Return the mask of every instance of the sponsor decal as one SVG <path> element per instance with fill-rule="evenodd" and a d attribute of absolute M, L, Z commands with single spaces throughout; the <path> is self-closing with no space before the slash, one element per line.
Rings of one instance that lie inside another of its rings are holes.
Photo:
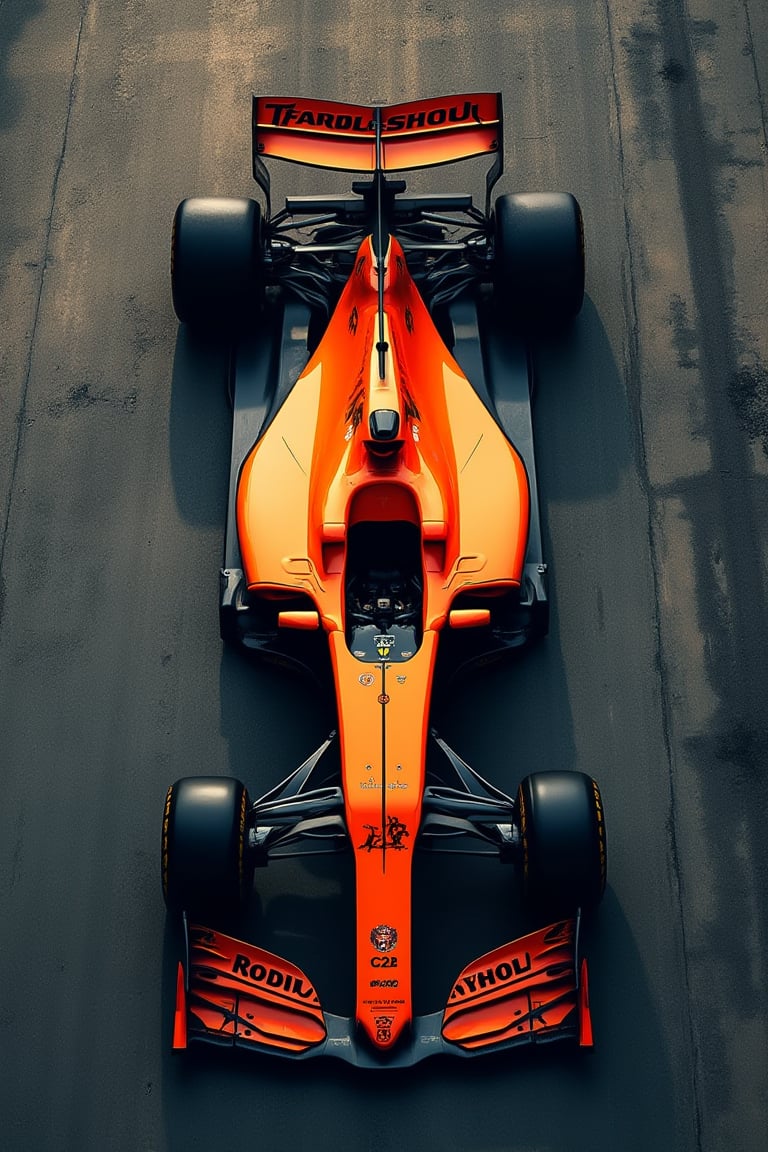
<path fill-rule="evenodd" d="M 448 124 L 456 124 L 471 120 L 480 123 L 479 109 L 477 104 L 466 99 L 462 104 L 443 106 L 424 111 L 423 110 L 392 114 L 384 119 L 384 132 L 391 132 L 429 127 L 438 127 Z"/>
<path fill-rule="evenodd" d="M 348 324 L 349 331 L 353 334 L 355 334 L 358 328 L 359 316 L 358 311 L 356 306 L 353 307 L 349 317 Z"/>
<path fill-rule="evenodd" d="M 391 1039 L 391 1026 L 394 1021 L 394 1017 L 390 1016 L 376 1016 L 374 1020 L 376 1028 L 376 1039 L 378 1043 L 388 1043 Z"/>
<path fill-rule="evenodd" d="M 375 678 L 373 674 L 367 673 L 363 673 L 358 678 L 360 683 L 363 687 L 367 687 L 371 686 L 374 682 Z"/>
<path fill-rule="evenodd" d="M 325 111 L 303 106 L 297 101 L 274 102 L 264 102 L 264 109 L 272 115 L 268 126 L 282 128 L 290 127 L 326 129 L 332 131 L 346 131 L 368 133 L 375 131 L 375 122 L 367 110 L 354 115 L 347 112 Z M 481 123 L 478 104 L 466 99 L 460 103 L 435 107 L 428 110 L 418 109 L 391 114 L 383 118 L 383 129 L 384 133 L 433 128 L 470 121 Z"/>
<path fill-rule="evenodd" d="M 394 968 L 398 966 L 398 957 L 394 956 L 377 954 L 370 958 L 370 966 L 377 968 Z"/>
<path fill-rule="evenodd" d="M 407 678 L 405 675 L 397 675 L 396 678 L 397 683 L 401 685 L 405 683 Z M 407 653 L 401 653 L 404 657 Z M 407 654 L 410 655 L 410 653 Z"/>
<path fill-rule="evenodd" d="M 390 701 L 390 696 L 385 693 L 381 693 L 378 697 L 378 702 L 383 705 L 387 705 Z"/>
<path fill-rule="evenodd" d="M 271 127 L 305 127 L 324 128 L 334 131 L 345 131 L 370 132 L 375 124 L 368 113 L 353 116 L 347 113 L 337 113 L 304 108 L 296 102 L 265 102 L 264 108 L 272 113 Z"/>
<path fill-rule="evenodd" d="M 411 427 L 412 435 L 414 442 L 418 443 L 420 440 L 420 431 L 419 427 L 416 423 L 412 423 Z"/>
<path fill-rule="evenodd" d="M 397 988 L 400 982 L 396 979 L 372 979 L 370 982 L 370 987 L 392 988 Z"/>
<path fill-rule="evenodd" d="M 251 983 L 263 986 L 286 993 L 305 1001 L 310 999 L 312 1003 L 319 1003 L 318 998 L 312 985 L 302 977 L 283 972 L 276 968 L 268 966 L 260 962 L 252 963 L 249 957 L 241 954 L 237 954 L 232 965 L 232 974 L 240 976 Z"/>
<path fill-rule="evenodd" d="M 380 657 L 385 658 L 391 648 L 395 645 L 396 641 L 394 636 L 384 635 L 374 636 L 374 644 Z"/>
<path fill-rule="evenodd" d="M 368 832 L 366 840 L 357 847 L 369 852 L 375 849 L 388 849 L 403 850 L 408 847 L 403 841 L 404 837 L 409 837 L 410 834 L 405 823 L 394 816 L 388 816 L 386 828 L 382 834 L 381 826 L 366 824 L 362 825 Z"/>
<path fill-rule="evenodd" d="M 532 969 L 531 955 L 527 951 L 523 957 L 512 957 L 510 961 L 504 961 L 486 969 L 464 975 L 454 986 L 449 997 L 449 1002 L 466 996 L 483 992 L 491 988 L 502 986 L 516 980 Z"/>
<path fill-rule="evenodd" d="M 382 924 L 375 926 L 371 931 L 370 938 L 371 943 L 378 952 L 383 953 L 387 953 L 391 951 L 396 947 L 398 939 L 397 930 L 389 925 Z"/>

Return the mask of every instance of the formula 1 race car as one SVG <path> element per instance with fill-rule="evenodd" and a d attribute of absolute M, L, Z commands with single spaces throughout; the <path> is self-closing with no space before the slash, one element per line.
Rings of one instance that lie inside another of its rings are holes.
<path fill-rule="evenodd" d="M 513 797 L 480 777 L 429 727 L 432 693 L 458 672 L 517 650 L 547 633 L 548 612 L 531 417 L 532 370 L 526 339 L 534 329 L 565 327 L 580 311 L 584 290 L 583 228 L 579 206 L 570 194 L 501 195 L 490 201 L 503 164 L 501 95 L 483 92 L 374 108 L 304 99 L 253 98 L 253 173 L 267 207 L 251 199 L 186 199 L 175 213 L 172 247 L 173 300 L 180 322 L 217 333 L 231 344 L 232 451 L 224 562 L 220 578 L 220 624 L 223 639 L 291 667 L 307 668 L 334 685 L 339 728 L 289 777 L 254 803 L 237 779 L 184 777 L 168 790 L 162 829 L 162 882 L 167 907 L 184 925 L 183 957 L 178 966 L 173 1045 L 181 1049 L 196 1041 L 297 1057 L 331 1054 L 365 1067 L 406 1066 L 438 1052 L 468 1055 L 563 1038 L 592 1044 L 586 964 L 579 947 L 580 916 L 600 902 L 606 879 L 605 822 L 597 783 L 578 771 L 537 772 L 524 778 Z M 340 851 L 355 854 L 356 992 L 353 1018 L 326 1013 L 309 976 L 290 962 L 222 931 L 252 891 L 254 868 L 288 855 Z M 457 975 L 443 1011 L 416 1016 L 412 999 L 412 859 L 420 849 L 487 853 L 515 866 L 525 903 L 540 928 L 475 960 Z M 273 215 L 265 157 L 364 174 L 346 195 L 291 196 Z M 491 158 L 482 209 L 463 193 L 406 195 L 406 182 L 389 174 L 485 155 Z"/>

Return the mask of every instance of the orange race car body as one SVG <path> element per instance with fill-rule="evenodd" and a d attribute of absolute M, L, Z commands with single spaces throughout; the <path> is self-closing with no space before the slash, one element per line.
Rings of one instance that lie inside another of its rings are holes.
<path fill-rule="evenodd" d="M 526 863 L 524 804 L 485 782 L 434 736 L 449 776 L 434 788 L 425 777 L 435 679 L 471 662 L 490 660 L 547 632 L 546 566 L 542 555 L 530 411 L 531 375 L 526 344 L 481 285 L 491 279 L 488 201 L 483 215 L 463 196 L 403 198 L 404 185 L 384 173 L 487 153 L 494 158 L 486 197 L 501 169 L 501 98 L 496 94 L 473 94 L 381 109 L 267 97 L 254 100 L 254 173 L 267 199 L 267 220 L 235 201 L 261 247 L 257 277 L 230 258 L 230 273 L 256 301 L 237 321 L 232 373 L 233 437 L 230 497 L 220 604 L 223 637 L 283 663 L 301 665 L 333 678 L 339 731 L 282 784 L 251 806 L 241 786 L 220 803 L 233 809 L 224 838 L 236 884 L 247 889 L 252 866 L 295 851 L 351 849 L 355 859 L 357 970 L 354 1018 L 342 1019 L 324 1012 L 309 977 L 287 961 L 212 928 L 211 901 L 202 924 L 194 889 L 211 839 L 200 831 L 216 781 L 181 781 L 169 791 L 163 831 L 163 877 L 167 902 L 185 912 L 186 952 L 179 969 L 174 1045 L 200 1040 L 298 1056 L 333 1054 L 369 1066 L 408 1064 L 436 1051 L 473 1052 L 567 1036 L 591 1043 L 585 966 L 577 950 L 580 895 L 549 925 L 478 959 L 458 976 L 443 1013 L 416 1018 L 412 1006 L 411 873 L 416 845 L 446 848 L 473 838 L 488 852 Z M 231 316 L 208 291 L 210 252 L 228 246 L 209 221 L 229 212 L 190 201 L 178 211 L 174 236 L 174 298 L 180 319 L 201 323 L 208 307 L 228 329 Z M 354 185 L 354 198 L 297 197 L 272 218 L 264 156 L 372 173 L 372 180 Z M 592 781 L 586 788 L 594 860 L 600 892 L 605 879 L 605 846 L 600 795 Z M 317 787 L 317 769 L 332 741 L 341 753 L 339 781 Z M 187 292 L 191 268 L 201 283 L 196 295 Z M 311 239 L 294 239 L 302 222 Z"/>

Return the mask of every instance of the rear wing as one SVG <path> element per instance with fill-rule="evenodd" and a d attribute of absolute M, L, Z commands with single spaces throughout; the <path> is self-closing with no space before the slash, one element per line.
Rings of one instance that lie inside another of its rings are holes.
<path fill-rule="evenodd" d="M 269 177 L 262 159 L 272 157 L 317 167 L 365 173 L 386 172 L 435 166 L 485 154 L 495 158 L 486 180 L 489 191 L 503 171 L 503 122 L 501 93 L 470 93 L 382 106 L 367 106 L 310 99 L 263 96 L 253 98 L 252 127 L 254 177 L 269 201 Z"/>

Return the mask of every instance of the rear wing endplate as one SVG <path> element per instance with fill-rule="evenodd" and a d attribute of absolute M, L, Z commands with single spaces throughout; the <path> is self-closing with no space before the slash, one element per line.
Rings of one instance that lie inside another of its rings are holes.
<path fill-rule="evenodd" d="M 414 101 L 386 106 L 368 106 L 310 99 L 263 96 L 252 97 L 253 176 L 269 200 L 269 177 L 262 159 L 272 157 L 317 167 L 358 172 L 387 172 L 435 166 L 485 154 L 495 157 L 485 182 L 489 191 L 503 171 L 503 125 L 501 93 L 471 93 Z"/>

